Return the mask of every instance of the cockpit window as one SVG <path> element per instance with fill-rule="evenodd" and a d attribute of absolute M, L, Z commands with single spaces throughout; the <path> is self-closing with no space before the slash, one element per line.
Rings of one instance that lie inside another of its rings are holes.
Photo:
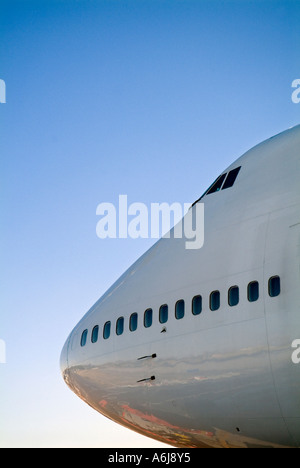
<path fill-rule="evenodd" d="M 193 206 L 199 202 L 207 195 L 227 189 L 233 187 L 234 184 L 241 169 L 241 165 L 240 167 L 234 169 L 229 172 L 228 174 L 226 173 L 218 177 L 217 179 L 200 198 L 194 202 L 192 206 Z"/>
<path fill-rule="evenodd" d="M 218 191 L 220 191 L 227 174 L 226 173 L 222 175 L 221 175 L 212 186 L 209 190 L 208 189 L 207 195 L 214 193 Z"/>
<path fill-rule="evenodd" d="M 241 166 L 237 168 L 231 171 L 230 171 L 222 188 L 222 190 L 230 188 L 233 186 L 239 173 L 241 169 Z"/>

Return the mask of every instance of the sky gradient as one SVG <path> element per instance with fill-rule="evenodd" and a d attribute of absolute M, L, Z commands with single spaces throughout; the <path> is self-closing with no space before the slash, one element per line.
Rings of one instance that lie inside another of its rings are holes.
<path fill-rule="evenodd" d="M 292 102 L 292 82 L 300 77 L 300 2 L 285 0 L 230 1 L 208 0 L 50 0 L 30 1 L 0 0 L 0 78 L 6 82 L 6 104 L 0 104 L 0 266 L 0 339 L 6 342 L 7 364 L 0 364 L 0 447 L 153 447 L 161 445 L 117 426 L 92 410 L 69 391 L 61 378 L 59 366 L 60 351 L 70 331 L 84 314 L 111 285 L 155 241 L 124 239 L 101 240 L 96 235 L 96 207 L 103 202 L 117 203 L 120 194 L 127 194 L 129 203 L 194 202 L 223 170 L 246 151 L 263 140 L 300 122 L 300 105 Z"/>

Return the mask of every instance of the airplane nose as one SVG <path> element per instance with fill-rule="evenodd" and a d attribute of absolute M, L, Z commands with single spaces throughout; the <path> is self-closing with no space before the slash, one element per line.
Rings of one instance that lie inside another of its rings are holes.
<path fill-rule="evenodd" d="M 68 338 L 62 350 L 60 358 L 60 367 L 62 375 L 63 378 L 68 387 L 74 392 L 74 388 L 72 382 L 72 372 L 70 368 L 69 358 L 70 358 L 69 352 L 70 348 L 70 341 L 72 338 L 72 332 L 71 334 Z"/>
<path fill-rule="evenodd" d="M 69 341 L 69 337 L 62 350 L 60 358 L 60 364 L 61 372 L 65 380 L 67 370 L 68 368 L 68 353 Z"/>

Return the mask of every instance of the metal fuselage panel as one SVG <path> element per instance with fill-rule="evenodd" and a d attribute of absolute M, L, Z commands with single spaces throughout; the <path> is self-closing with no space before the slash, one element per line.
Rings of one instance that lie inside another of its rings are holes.
<path fill-rule="evenodd" d="M 227 171 L 242 166 L 235 187 L 205 196 L 205 243 L 201 250 L 186 250 L 184 239 L 162 239 L 134 264 L 85 316 L 69 336 L 63 352 L 64 379 L 77 395 L 98 411 L 116 422 L 145 435 L 178 447 L 259 447 L 300 446 L 300 369 L 291 360 L 291 343 L 300 336 L 300 130 L 299 126 L 259 145 L 237 160 Z M 276 274 L 281 278 L 281 294 L 277 297 L 269 297 L 268 280 Z M 259 282 L 259 299 L 253 303 L 248 301 L 247 288 L 251 281 Z M 239 286 L 240 295 L 238 305 L 232 308 L 228 303 L 228 291 L 233 286 Z M 219 310 L 211 311 L 209 305 L 210 293 L 220 290 L 221 304 Z M 191 311 L 192 298 L 202 295 L 202 314 L 194 316 Z M 174 312 L 176 301 L 185 300 L 185 317 L 177 321 Z M 166 324 L 159 323 L 158 312 L 162 304 L 169 305 L 169 318 Z M 139 313 L 139 327 L 134 333 L 128 329 L 129 316 L 135 312 Z M 143 314 L 148 307 L 153 309 L 153 324 L 149 329 L 143 326 Z M 125 320 L 125 331 L 120 337 L 115 334 L 116 320 L 122 316 Z M 112 332 L 109 340 L 103 340 L 101 331 L 106 321 L 111 321 Z M 101 337 L 97 343 L 90 343 L 91 329 L 99 324 Z M 80 347 L 81 334 L 86 329 L 90 330 L 87 345 Z"/>

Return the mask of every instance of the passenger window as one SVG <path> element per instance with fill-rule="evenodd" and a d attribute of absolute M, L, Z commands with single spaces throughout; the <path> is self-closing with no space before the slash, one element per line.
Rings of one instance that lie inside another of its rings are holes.
<path fill-rule="evenodd" d="M 153 313 L 152 309 L 148 309 L 145 311 L 144 318 L 144 324 L 145 328 L 148 328 L 152 326 L 153 318 Z"/>
<path fill-rule="evenodd" d="M 183 319 L 185 314 L 185 304 L 184 300 L 180 300 L 176 303 L 175 308 L 175 316 L 177 320 Z"/>
<path fill-rule="evenodd" d="M 120 317 L 117 321 L 116 326 L 116 334 L 119 336 L 123 334 L 124 330 L 124 317 Z"/>
<path fill-rule="evenodd" d="M 105 340 L 109 339 L 111 332 L 111 322 L 109 321 L 110 322 L 106 322 L 104 326 L 103 333 L 103 337 Z"/>
<path fill-rule="evenodd" d="M 219 291 L 215 291 L 211 293 L 210 298 L 210 309 L 213 311 L 215 311 L 219 309 L 220 307 L 220 293 Z"/>
<path fill-rule="evenodd" d="M 100 326 L 95 326 L 92 331 L 92 335 L 91 338 L 92 343 L 96 343 L 98 341 L 99 327 Z"/>
<path fill-rule="evenodd" d="M 130 331 L 133 332 L 137 330 L 138 324 L 138 315 L 137 313 L 133 313 L 130 318 L 129 327 Z"/>
<path fill-rule="evenodd" d="M 230 188 L 233 186 L 240 171 L 241 167 L 239 167 L 235 169 L 231 171 L 230 171 L 227 177 L 223 187 L 222 190 Z"/>
<path fill-rule="evenodd" d="M 254 282 L 249 283 L 248 288 L 248 298 L 249 302 L 254 302 L 258 300 L 259 298 L 259 283 L 256 281 L 252 281 Z"/>
<path fill-rule="evenodd" d="M 239 304 L 239 288 L 238 286 L 234 286 L 230 288 L 228 294 L 228 302 L 231 307 L 236 306 Z"/>
<path fill-rule="evenodd" d="M 192 314 L 195 315 L 200 315 L 202 311 L 202 296 L 200 295 L 196 296 L 195 296 L 192 301 Z"/>
<path fill-rule="evenodd" d="M 160 307 L 159 314 L 159 320 L 162 325 L 168 321 L 168 305 L 163 305 Z"/>
<path fill-rule="evenodd" d="M 81 347 L 84 347 L 85 346 L 87 342 L 88 331 L 87 329 L 83 331 L 81 338 Z"/>
<path fill-rule="evenodd" d="M 276 297 L 280 295 L 281 291 L 281 283 L 280 278 L 279 276 L 275 276 L 269 279 L 269 293 L 270 297 Z"/>

